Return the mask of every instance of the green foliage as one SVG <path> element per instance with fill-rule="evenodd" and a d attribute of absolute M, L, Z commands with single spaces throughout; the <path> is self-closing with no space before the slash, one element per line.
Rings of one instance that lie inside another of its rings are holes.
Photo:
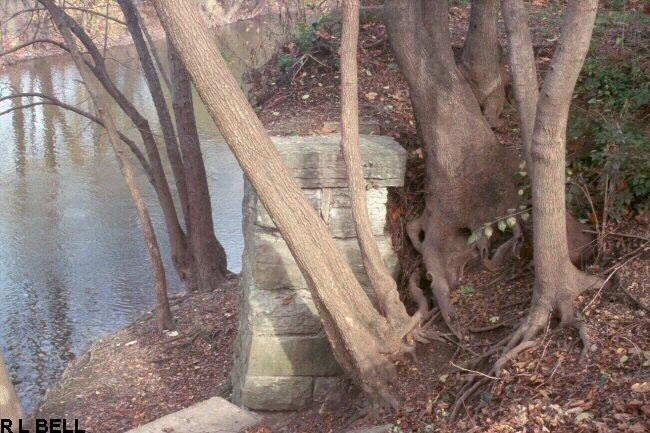
<path fill-rule="evenodd" d="M 295 56 L 289 53 L 284 53 L 279 57 L 277 61 L 276 66 L 280 71 L 285 72 L 290 71 L 299 59 Z"/>
<path fill-rule="evenodd" d="M 650 77 L 642 68 L 649 58 L 619 59 L 599 57 L 587 60 L 576 89 L 576 102 L 573 106 L 568 131 L 569 147 L 574 149 L 576 154 L 570 166 L 581 175 L 576 179 L 589 189 L 594 204 L 600 211 L 607 201 L 607 213 L 618 220 L 630 211 L 647 211 L 650 200 L 650 141 L 647 125 L 650 114 Z M 575 186 L 568 191 L 569 204 L 581 217 L 591 211 L 591 205 Z"/>
<path fill-rule="evenodd" d="M 333 13 L 329 13 L 312 22 L 300 21 L 296 23 L 296 26 L 292 36 L 296 44 L 298 51 L 302 54 L 310 53 L 315 50 L 321 38 L 321 31 L 331 28 L 335 24 L 340 22 L 340 16 Z"/>

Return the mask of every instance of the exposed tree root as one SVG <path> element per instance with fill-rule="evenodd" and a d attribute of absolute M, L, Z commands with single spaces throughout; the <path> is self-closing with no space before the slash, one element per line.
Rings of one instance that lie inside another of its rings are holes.
<path fill-rule="evenodd" d="M 464 369 L 474 368 L 496 353 L 501 353 L 488 372 L 483 376 L 474 374 L 462 388 L 451 411 L 450 422 L 455 419 L 461 408 L 465 407 L 465 402 L 472 397 L 488 381 L 490 376 L 498 379 L 506 365 L 521 353 L 536 346 L 539 342 L 536 336 L 549 325 L 553 312 L 560 317 L 560 326 L 574 326 L 578 331 L 583 347 L 580 357 L 581 364 L 586 360 L 591 343 L 586 323 L 576 318 L 573 307 L 574 296 L 563 295 L 556 288 L 552 290 L 536 290 L 543 295 L 535 294 L 532 307 L 527 317 L 512 334 L 497 343 L 489 350 L 466 363 Z M 572 289 L 571 293 L 576 295 L 598 283 L 604 284 L 598 277 L 581 272 L 571 266 L 570 271 L 571 278 L 578 290 Z"/>

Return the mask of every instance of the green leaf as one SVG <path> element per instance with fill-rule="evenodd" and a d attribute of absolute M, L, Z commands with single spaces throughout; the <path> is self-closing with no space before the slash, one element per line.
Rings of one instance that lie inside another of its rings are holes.
<path fill-rule="evenodd" d="M 493 235 L 493 231 L 492 227 L 488 227 L 490 226 L 486 227 L 485 226 L 484 233 L 487 238 L 489 238 Z"/>
<path fill-rule="evenodd" d="M 439 376 L 439 381 L 443 383 L 445 383 L 448 377 L 448 375 L 446 374 L 442 375 Z"/>
<path fill-rule="evenodd" d="M 500 220 L 497 225 L 498 229 L 503 232 L 507 229 L 507 225 L 505 221 L 506 220 Z"/>
<path fill-rule="evenodd" d="M 306 94 L 301 97 L 303 98 L 301 99 L 306 100 L 310 98 L 310 95 L 308 94 Z"/>
<path fill-rule="evenodd" d="M 499 321 L 500 319 L 500 317 L 498 316 L 493 316 L 489 318 L 489 321 L 494 324 L 495 323 Z"/>
<path fill-rule="evenodd" d="M 629 359 L 630 358 L 626 355 L 623 355 L 619 360 L 621 364 L 622 364 L 626 363 Z"/>
<path fill-rule="evenodd" d="M 526 212 L 521 215 L 521 219 L 525 222 L 529 220 L 530 216 L 531 215 L 527 212 Z"/>
<path fill-rule="evenodd" d="M 467 285 L 465 286 L 461 286 L 459 290 L 461 294 L 471 294 L 475 293 L 475 288 L 472 286 Z"/>
<path fill-rule="evenodd" d="M 515 226 L 517 221 L 516 218 L 511 216 L 512 217 L 507 218 L 506 223 L 508 226 L 509 227 L 513 227 Z"/>

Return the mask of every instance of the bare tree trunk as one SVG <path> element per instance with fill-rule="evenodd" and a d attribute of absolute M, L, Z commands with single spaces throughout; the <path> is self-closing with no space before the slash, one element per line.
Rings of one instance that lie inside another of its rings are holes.
<path fill-rule="evenodd" d="M 532 42 L 527 20 L 527 14 L 522 0 L 501 0 L 501 7 L 509 42 L 508 56 L 511 67 L 515 101 L 519 116 L 523 147 L 529 177 L 532 177 L 533 163 L 531 156 L 531 146 L 539 93 L 537 79 L 537 73 Z"/>
<path fill-rule="evenodd" d="M 163 134 L 163 139 L 174 178 L 185 221 L 186 231 L 189 226 L 189 205 L 186 181 L 182 157 L 180 152 L 172 119 L 163 92 L 155 65 L 147 46 L 138 22 L 137 13 L 131 0 L 117 0 L 126 19 L 128 30 L 132 37 L 149 90 L 153 101 Z"/>
<path fill-rule="evenodd" d="M 202 290 L 210 290 L 221 286 L 228 272 L 227 267 L 227 257 L 223 247 L 215 236 L 210 197 L 206 172 L 197 129 L 193 103 L 191 81 L 185 68 L 170 42 L 168 46 L 172 83 L 173 105 L 188 188 L 189 213 L 188 236 L 190 244 L 196 260 L 199 285 Z"/>
<path fill-rule="evenodd" d="M 55 24 L 69 47 L 71 55 L 75 63 L 107 132 L 117 160 L 130 192 L 139 215 L 143 228 L 143 232 L 149 253 L 155 281 L 156 301 L 156 309 L 159 329 L 173 329 L 173 322 L 168 301 L 164 267 L 151 218 L 147 207 L 141 194 L 130 163 L 122 147 L 122 143 L 117 129 L 101 91 L 101 85 L 84 60 L 76 45 L 76 42 L 66 22 L 65 13 L 51 0 L 38 0 L 50 13 Z"/>
<path fill-rule="evenodd" d="M 22 408 L 9 374 L 9 372 L 1 352 L 0 354 L 0 419 L 10 419 L 12 423 L 12 426 L 16 427 L 17 432 L 18 422 L 23 416 Z"/>
<path fill-rule="evenodd" d="M 135 107 L 131 102 L 115 85 L 108 75 L 105 64 L 105 60 L 90 37 L 86 33 L 74 20 L 64 13 L 65 23 L 85 47 L 92 58 L 94 64 L 86 63 L 107 92 L 134 124 L 143 141 L 151 169 L 153 182 L 165 220 L 171 247 L 173 262 L 180 277 L 189 290 L 194 290 L 197 286 L 194 258 L 189 248 L 185 234 L 181 227 L 155 138 L 148 121 Z"/>
<path fill-rule="evenodd" d="M 346 166 L 352 213 L 364 266 L 378 299 L 380 308 L 385 317 L 397 324 L 407 323 L 408 317 L 404 305 L 400 300 L 396 283 L 388 271 L 381 257 L 377 243 L 372 232 L 366 197 L 366 184 L 363 173 L 359 139 L 359 125 L 357 67 L 357 45 L 359 29 L 359 0 L 343 0 L 341 48 L 341 82 L 342 136 L 341 147 Z"/>
<path fill-rule="evenodd" d="M 568 4 L 560 38 L 541 91 L 532 141 L 533 180 L 532 178 L 535 285 L 531 320 L 535 322 L 543 315 L 541 327 L 545 325 L 548 313 L 555 311 L 559 313 L 563 322 L 573 323 L 573 301 L 580 292 L 599 280 L 578 270 L 570 261 L 567 239 L 565 186 L 566 182 L 565 162 L 567 121 L 574 88 L 589 47 L 598 4 L 597 0 L 572 0 Z M 537 328 L 537 323 L 531 323 L 531 329 Z"/>
<path fill-rule="evenodd" d="M 396 402 L 389 394 L 388 384 L 395 376 L 395 368 L 389 356 L 399 350 L 403 334 L 392 329 L 374 307 L 356 279 L 344 257 L 337 249 L 328 230 L 291 176 L 271 140 L 224 61 L 215 40 L 211 37 L 193 0 L 155 0 L 154 4 L 162 23 L 193 80 L 200 95 L 220 130 L 286 242 L 307 282 L 335 356 L 342 368 L 370 395 L 379 396 L 385 401 Z"/>
<path fill-rule="evenodd" d="M 502 51 L 498 37 L 498 0 L 472 0 L 468 34 L 462 52 L 459 67 L 472 88 L 484 115 L 491 127 L 498 127 L 501 123 L 501 116 L 505 100 L 505 87 L 506 79 L 505 70 L 502 64 Z"/>
<path fill-rule="evenodd" d="M 515 194 L 511 173 L 515 172 L 512 157 L 498 143 L 483 115 L 471 89 L 456 65 L 453 55 L 449 33 L 447 1 L 401 0 L 388 0 L 385 7 L 385 20 L 391 44 L 399 66 L 408 83 L 426 163 L 426 206 L 422 215 L 408 225 L 409 236 L 416 249 L 422 254 L 427 276 L 437 303 L 446 322 L 455 333 L 460 334 L 449 292 L 458 284 L 464 265 L 473 253 L 467 244 L 467 233 L 506 213 L 506 209 L 513 207 Z"/>

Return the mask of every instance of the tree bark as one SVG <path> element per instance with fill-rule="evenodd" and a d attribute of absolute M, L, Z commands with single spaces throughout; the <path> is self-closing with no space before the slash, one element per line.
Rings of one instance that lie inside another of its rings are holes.
<path fill-rule="evenodd" d="M 19 420 L 23 417 L 22 407 L 10 377 L 8 369 L 1 352 L 0 355 L 0 419 L 10 419 L 13 426 L 17 428 Z"/>
<path fill-rule="evenodd" d="M 196 260 L 197 272 L 199 287 L 203 290 L 210 290 L 220 287 L 228 273 L 227 266 L 227 257 L 223 247 L 215 236 L 208 182 L 195 119 L 191 82 L 185 68 L 170 42 L 168 48 L 172 83 L 173 104 L 188 189 L 189 212 L 188 239 Z"/>
<path fill-rule="evenodd" d="M 566 132 L 568 117 L 573 91 L 589 47 L 597 9 L 597 0 L 571 0 L 568 5 L 559 40 L 540 94 L 532 140 L 532 158 L 534 175 L 532 179 L 535 282 L 531 320 L 544 326 L 549 312 L 558 312 L 564 322 L 573 322 L 573 300 L 582 291 L 599 280 L 580 271 L 571 263 L 567 239 L 566 217 L 565 176 Z"/>
<path fill-rule="evenodd" d="M 508 54 L 509 62 L 511 67 L 513 87 L 516 106 L 519 117 L 523 148 L 528 174 L 532 178 L 533 163 L 531 156 L 531 146 L 536 114 L 539 89 L 538 91 L 537 72 L 531 36 L 527 22 L 528 17 L 522 0 L 501 0 L 501 8 L 509 43 Z"/>
<path fill-rule="evenodd" d="M 151 169 L 154 187 L 164 216 L 171 247 L 173 262 L 181 279 L 189 290 L 195 289 L 198 284 L 196 277 L 194 258 L 189 248 L 185 234 L 181 227 L 155 138 L 148 121 L 116 86 L 108 75 L 103 57 L 92 40 L 76 22 L 64 12 L 65 23 L 85 47 L 93 60 L 93 64 L 85 62 L 105 89 L 135 126 L 143 141 Z"/>
<path fill-rule="evenodd" d="M 124 177 L 132 197 L 142 224 L 144 237 L 147 245 L 154 277 L 156 297 L 156 309 L 159 329 L 173 329 L 173 322 L 168 301 L 164 267 L 151 218 L 147 207 L 141 194 L 130 163 L 123 149 L 120 137 L 108 107 L 101 92 L 101 85 L 86 63 L 77 47 L 76 42 L 68 26 L 64 12 L 51 0 L 39 0 L 49 12 L 54 22 L 69 48 L 71 55 L 94 104 L 99 116 L 105 127 L 121 171 Z"/>
<path fill-rule="evenodd" d="M 177 191 L 181 204 L 185 221 L 186 231 L 189 227 L 189 206 L 186 177 L 173 123 L 154 62 L 149 51 L 141 30 L 132 0 L 117 0 L 125 17 L 128 30 L 134 43 L 139 59 L 154 105 L 160 124 L 167 154 L 174 177 Z"/>
<path fill-rule="evenodd" d="M 366 183 L 364 178 L 359 140 L 359 131 L 357 46 L 359 30 L 359 0 L 344 0 L 342 6 L 341 67 L 341 147 L 346 167 L 352 214 L 365 270 L 378 298 L 380 309 L 385 317 L 394 323 L 403 324 L 409 320 L 404 304 L 400 301 L 396 283 L 383 262 L 377 243 L 372 232 L 370 218 L 368 213 L 366 193 Z"/>
<path fill-rule="evenodd" d="M 426 165 L 426 205 L 422 216 L 410 223 L 408 229 L 409 236 L 416 249 L 421 253 L 434 296 L 447 324 L 458 334 L 455 312 L 450 299 L 450 291 L 457 285 L 464 265 L 472 255 L 472 251 L 467 245 L 467 231 L 475 229 L 505 213 L 514 204 L 515 198 L 512 176 L 514 165 L 510 155 L 498 143 L 482 113 L 473 92 L 456 65 L 449 36 L 448 6 L 446 1 L 390 0 L 385 3 L 385 20 L 393 52 L 409 86 Z"/>
<path fill-rule="evenodd" d="M 389 355 L 398 350 L 402 336 L 392 330 L 374 307 L 358 282 L 342 254 L 338 251 L 326 226 L 309 203 L 287 169 L 271 140 L 221 56 L 218 45 L 209 33 L 196 4 L 189 0 L 155 0 L 154 4 L 162 23 L 194 82 L 199 94 L 287 244 L 307 282 L 335 356 L 344 371 L 369 394 L 397 404 L 388 391 L 388 384 L 395 376 L 395 368 Z"/>
<path fill-rule="evenodd" d="M 505 100 L 505 87 L 506 79 L 505 70 L 502 63 L 502 51 L 498 37 L 498 0 L 472 0 L 469 28 L 459 64 L 460 69 L 472 88 L 484 115 L 491 127 L 498 127 L 501 123 L 501 116 Z"/>

